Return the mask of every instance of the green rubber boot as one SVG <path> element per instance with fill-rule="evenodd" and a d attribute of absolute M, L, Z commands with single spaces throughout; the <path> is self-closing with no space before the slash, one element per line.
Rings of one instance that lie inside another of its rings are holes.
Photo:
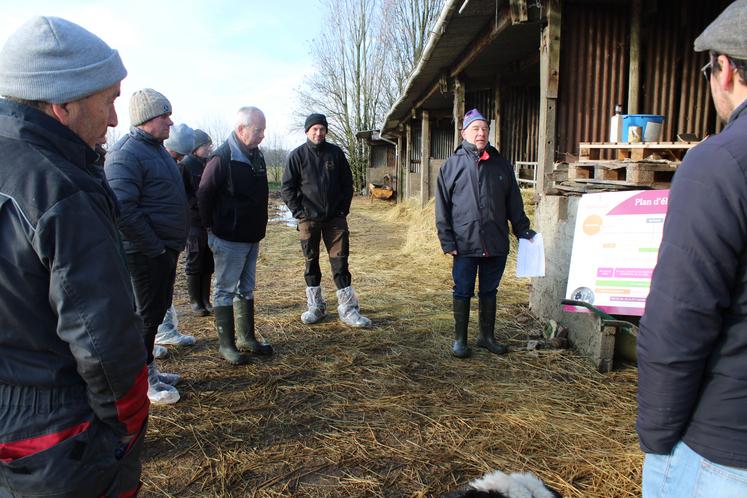
<path fill-rule="evenodd" d="M 242 299 L 238 301 L 234 301 L 234 310 L 236 315 L 237 333 L 237 345 L 239 350 L 247 350 L 255 354 L 262 355 L 270 355 L 274 352 L 271 345 L 263 343 L 257 340 L 255 334 L 254 311 L 254 300 L 246 300 Z"/>
<path fill-rule="evenodd" d="M 479 298 L 479 327 L 480 329 L 479 336 L 476 342 L 476 346 L 487 349 L 491 352 L 498 355 L 507 353 L 508 347 L 495 341 L 494 336 L 494 332 L 496 312 L 496 297 L 494 296 L 491 298 Z"/>
<path fill-rule="evenodd" d="M 249 363 L 249 359 L 238 351 L 236 347 L 233 310 L 233 306 L 214 306 L 215 324 L 219 339 L 219 352 L 228 362 L 234 365 L 241 365 Z"/>
<path fill-rule="evenodd" d="M 470 356 L 471 351 L 467 344 L 468 328 L 470 309 L 470 299 L 465 300 L 453 298 L 453 311 L 455 324 L 454 339 L 452 346 L 452 355 L 458 358 L 466 358 Z"/>

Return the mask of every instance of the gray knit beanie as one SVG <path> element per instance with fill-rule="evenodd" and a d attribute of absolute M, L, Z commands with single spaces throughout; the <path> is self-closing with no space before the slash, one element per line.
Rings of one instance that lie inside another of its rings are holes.
<path fill-rule="evenodd" d="M 195 138 L 195 133 L 192 128 L 191 128 L 185 124 L 176 124 L 171 127 L 169 137 L 163 144 L 166 148 L 181 155 L 188 155 L 194 150 Z"/>
<path fill-rule="evenodd" d="M 150 88 L 146 88 L 134 92 L 129 103 L 129 109 L 130 121 L 132 126 L 137 126 L 163 114 L 170 114 L 172 111 L 172 107 L 168 99 L 160 93 Z"/>
<path fill-rule="evenodd" d="M 126 77 L 127 72 L 117 51 L 112 49 L 100 38 L 78 25 L 61 18 L 37 16 L 28 21 L 9 37 L 0 51 L 0 95 L 33 101 L 39 101 L 58 104 L 76 101 L 114 85 Z"/>
<path fill-rule="evenodd" d="M 192 150 L 194 151 L 203 145 L 212 144 L 212 139 L 207 133 L 200 129 L 195 129 L 194 131 L 195 139 L 194 146 Z"/>

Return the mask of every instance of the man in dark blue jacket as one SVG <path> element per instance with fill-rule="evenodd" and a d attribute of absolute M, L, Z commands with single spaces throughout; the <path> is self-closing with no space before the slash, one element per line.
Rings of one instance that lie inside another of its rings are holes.
<path fill-rule="evenodd" d="M 695 51 L 709 51 L 710 59 L 704 70 L 718 115 L 726 124 L 723 130 L 689 151 L 674 177 L 659 255 L 637 341 L 639 380 L 637 428 L 641 447 L 646 453 L 643 471 L 643 494 L 645 498 L 691 496 L 714 497 L 747 497 L 747 30 L 747 0 L 740 0 L 730 5 L 695 41 Z"/>
<path fill-rule="evenodd" d="M 439 170 L 436 198 L 436 224 L 443 253 L 453 255 L 453 310 L 455 321 L 455 331 L 451 354 L 462 359 L 470 355 L 467 338 L 471 298 L 474 294 L 475 280 L 479 272 L 479 334 L 476 345 L 496 354 L 506 353 L 507 348 L 494 340 L 497 289 L 504 270 L 509 250 L 509 220 L 515 237 L 531 240 L 535 234 L 524 211 L 523 203 L 511 164 L 502 157 L 497 150 L 488 143 L 489 125 L 487 120 L 475 108 L 464 115 L 462 134 L 463 142 Z"/>
<path fill-rule="evenodd" d="M 171 104 L 165 96 L 152 89 L 146 88 L 135 92 L 130 99 L 129 110 L 131 125 L 130 132 L 119 140 L 107 155 L 105 165 L 107 179 L 119 202 L 121 213 L 119 222 L 136 299 L 138 313 L 144 321 L 144 336 L 149 372 L 149 397 L 152 403 L 167 404 L 175 403 L 181 398 L 175 386 L 179 379 L 178 375 L 159 372 L 153 353 L 156 332 L 171 302 L 178 256 L 185 246 L 188 228 L 187 203 L 183 180 L 176 163 L 163 146 L 163 141 L 169 137 L 171 122 Z"/>
<path fill-rule="evenodd" d="M 216 279 L 213 311 L 219 339 L 219 353 L 232 365 L 248 364 L 249 358 L 240 351 L 247 350 L 255 354 L 270 355 L 273 351 L 271 346 L 256 339 L 254 296 L 256 280 L 256 267 L 261 240 L 265 237 L 268 218 L 269 193 L 265 160 L 259 146 L 264 137 L 266 119 L 261 110 L 255 107 L 242 107 L 238 112 L 234 130 L 207 163 L 196 195 L 200 218 L 207 232 L 209 246 L 214 258 Z"/>
<path fill-rule="evenodd" d="M 81 496 L 134 496 L 139 488 L 140 458 L 148 412 L 146 355 L 140 335 L 142 323 L 134 311 L 132 289 L 116 227 L 117 205 L 98 164 L 95 147 L 106 142 L 107 127 L 118 124 L 114 104 L 126 71 L 116 50 L 78 25 L 56 17 L 35 17 L 9 37 L 0 53 L 0 123 L 0 496 L 76 497 Z"/>

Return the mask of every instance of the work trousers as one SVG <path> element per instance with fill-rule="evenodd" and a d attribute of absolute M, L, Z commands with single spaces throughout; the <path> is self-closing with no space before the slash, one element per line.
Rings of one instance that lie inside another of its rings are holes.
<path fill-rule="evenodd" d="M 136 301 L 137 312 L 144 324 L 143 336 L 147 355 L 147 364 L 153 363 L 153 348 L 158 327 L 161 323 L 172 301 L 178 255 L 177 251 L 166 249 L 165 253 L 153 258 L 138 252 L 127 254 L 127 263 L 130 274 Z"/>
<path fill-rule="evenodd" d="M 496 296 L 497 290 L 505 268 L 507 256 L 483 257 L 460 256 L 453 256 L 453 265 L 452 274 L 454 282 L 453 297 L 458 299 L 465 300 L 472 298 L 474 294 L 476 279 L 479 275 L 478 297 L 483 298 L 491 298 Z"/>
<path fill-rule="evenodd" d="M 351 283 L 351 275 L 348 268 L 349 246 L 349 231 L 346 219 L 343 215 L 327 221 L 300 220 L 298 226 L 302 251 L 305 259 L 305 271 L 304 275 L 307 286 L 319 286 L 321 282 L 321 269 L 319 264 L 320 248 L 320 243 L 323 239 L 328 254 L 335 284 L 338 289 L 349 287 Z"/>
<path fill-rule="evenodd" d="M 125 443 L 105 424 L 96 418 L 87 402 L 85 385 L 48 388 L 5 385 L 0 386 L 0 484 L 0 497 L 13 497 L 42 496 L 46 498 L 113 497 L 134 497 L 140 486 L 141 456 L 147 423 L 146 421 L 133 441 Z M 23 444 L 15 445 L 18 440 Z"/>
<path fill-rule="evenodd" d="M 200 227 L 191 227 L 186 246 L 185 265 L 185 273 L 188 275 L 196 275 L 200 274 L 208 278 L 214 273 L 214 264 L 213 255 L 208 243 L 208 238 L 206 230 Z"/>

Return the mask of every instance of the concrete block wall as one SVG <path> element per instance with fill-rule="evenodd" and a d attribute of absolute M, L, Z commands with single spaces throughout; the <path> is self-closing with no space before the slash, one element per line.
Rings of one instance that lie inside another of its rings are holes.
<path fill-rule="evenodd" d="M 569 328 L 569 339 L 581 354 L 587 357 L 599 371 L 609 371 L 612 367 L 612 357 L 614 353 L 614 330 L 603 329 L 599 318 L 593 313 L 572 313 L 563 311 L 560 302 L 565 296 L 570 264 L 577 209 L 580 197 L 544 195 L 537 207 L 535 214 L 535 225 L 543 237 L 545 247 L 546 277 L 533 279 L 530 295 L 530 309 L 542 320 L 552 319 Z"/>

